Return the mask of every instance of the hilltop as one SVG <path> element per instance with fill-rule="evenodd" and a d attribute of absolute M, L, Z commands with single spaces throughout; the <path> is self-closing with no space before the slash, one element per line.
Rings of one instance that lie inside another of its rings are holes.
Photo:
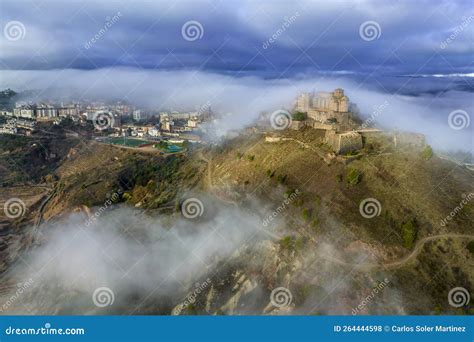
<path fill-rule="evenodd" d="M 474 255 L 472 220 L 474 213 L 472 201 L 465 205 L 443 225 L 443 220 L 472 192 L 472 172 L 462 166 L 440 158 L 427 146 L 393 148 L 385 139 L 368 144 L 358 153 L 335 156 L 324 143 L 324 134 L 315 128 L 297 131 L 288 130 L 270 135 L 248 132 L 218 145 L 195 149 L 185 154 L 165 156 L 77 140 L 68 140 L 69 149 L 58 152 L 56 167 L 40 174 L 49 176 L 50 199 L 42 206 L 36 205 L 18 225 L 21 229 L 4 233 L 15 243 L 5 247 L 2 256 L 14 261 L 25 249 L 34 248 L 28 243 L 33 238 L 26 223 L 40 214 L 48 222 L 59 222 L 72 212 L 82 212 L 85 216 L 117 192 L 114 202 L 117 208 L 133 208 L 141 211 L 148 217 L 170 217 L 169 227 L 180 218 L 180 207 L 191 192 L 203 201 L 206 213 L 200 220 L 205 220 L 217 210 L 238 210 L 239 215 L 258 218 L 258 228 L 264 236 L 244 241 L 227 259 L 213 262 L 199 279 L 188 279 L 175 289 L 175 296 L 142 297 L 135 293 L 127 299 L 129 307 L 140 303 L 137 313 L 152 314 L 291 314 L 350 314 L 377 287 L 384 284 L 378 295 L 357 313 L 392 314 L 472 313 L 469 306 L 457 309 L 450 306 L 447 300 L 448 291 L 457 286 L 472 288 Z M 291 303 L 282 309 L 270 303 L 271 291 L 283 286 L 291 292 Z M 193 285 L 196 281 L 209 278 L 212 284 L 196 293 Z M 375 214 L 369 210 L 361 213 L 361 204 L 368 198 L 375 207 Z M 196 301 L 182 308 L 178 304 L 193 292 Z M 42 231 L 39 246 L 48 240 L 48 231 Z M 121 313 L 120 309 L 112 307 L 108 313 Z M 6 283 L 15 284 L 7 275 Z"/>

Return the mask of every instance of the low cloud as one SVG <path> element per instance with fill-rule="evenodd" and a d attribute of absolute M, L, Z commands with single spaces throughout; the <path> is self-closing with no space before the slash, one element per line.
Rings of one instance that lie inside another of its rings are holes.
<path fill-rule="evenodd" d="M 262 111 L 270 112 L 282 108 L 291 108 L 297 94 L 306 91 L 330 91 L 339 87 L 344 88 L 351 101 L 357 104 L 363 118 L 370 117 L 383 103 L 388 103 L 375 119 L 375 123 L 388 129 L 396 129 L 417 132 L 427 135 L 428 140 L 436 149 L 473 151 L 472 135 L 473 124 L 457 131 L 451 128 L 448 121 L 449 114 L 456 110 L 463 110 L 471 117 L 474 112 L 474 105 L 470 99 L 471 93 L 460 88 L 453 81 L 452 88 L 444 86 L 442 92 L 436 87 L 440 84 L 425 79 L 397 78 L 386 80 L 384 87 L 393 90 L 383 91 L 357 78 L 337 75 L 327 75 L 318 77 L 285 79 L 266 79 L 254 76 L 238 77 L 210 73 L 197 70 L 169 71 L 155 71 L 132 68 L 107 68 L 86 71 L 73 69 L 40 71 L 2 71 L 0 87 L 4 88 L 9 87 L 16 90 L 36 89 L 40 92 L 31 100 L 42 100 L 64 98 L 79 100 L 123 100 L 154 110 L 198 110 L 203 106 L 210 106 L 212 110 L 223 115 L 223 119 L 219 124 L 219 132 L 224 133 L 232 129 L 239 129 L 253 122 Z"/>
<path fill-rule="evenodd" d="M 166 303 L 178 303 L 195 282 L 213 277 L 221 266 L 225 267 L 227 260 L 239 248 L 264 238 L 260 217 L 233 207 L 224 207 L 215 201 L 204 200 L 204 214 L 200 220 L 177 218 L 169 228 L 169 217 L 150 217 L 135 209 L 119 207 L 105 211 L 93 224 L 86 226 L 86 220 L 83 214 L 73 214 L 60 222 L 41 226 L 43 240 L 42 245 L 23 256 L 24 264 L 12 270 L 10 281 L 20 282 L 30 278 L 32 284 L 4 311 L 9 313 L 52 314 L 64 312 L 77 314 L 115 312 L 131 314 L 157 309 L 169 314 L 172 307 L 166 307 Z M 105 309 L 93 304 L 100 298 L 93 299 L 95 290 L 106 288 L 110 299 L 114 303 Z M 160 306 L 149 307 L 151 301 L 156 304 L 157 299 Z M 2 302 L 6 302 L 10 295 L 1 297 Z"/>

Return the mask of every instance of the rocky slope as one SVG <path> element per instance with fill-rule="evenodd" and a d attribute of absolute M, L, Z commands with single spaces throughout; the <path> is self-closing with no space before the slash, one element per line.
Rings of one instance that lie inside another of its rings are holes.
<path fill-rule="evenodd" d="M 4 311 L 9 313 L 220 314 L 472 314 L 471 302 L 456 309 L 448 300 L 449 291 L 458 286 L 472 291 L 474 282 L 473 201 L 472 171 L 418 149 L 388 149 L 377 146 L 358 155 L 334 158 L 323 144 L 321 132 L 313 130 L 281 133 L 284 141 L 269 143 L 260 133 L 240 136 L 217 146 L 192 150 L 186 155 L 161 156 L 81 141 L 58 155 L 59 166 L 51 171 L 47 193 L 52 194 L 45 204 L 33 206 L 21 220 L 7 220 L 2 231 L 4 272 L 2 276 L 2 302 L 11 302 Z M 114 302 L 104 307 L 90 300 L 101 284 L 112 290 Z M 184 205 L 188 199 L 197 199 L 197 216 L 192 212 L 183 216 Z M 12 300 L 17 284 L 30 277 L 34 283 Z M 48 259 L 54 267 L 36 265 Z M 39 215 L 47 222 L 36 228 Z M 64 253 L 52 253 L 61 247 Z"/>

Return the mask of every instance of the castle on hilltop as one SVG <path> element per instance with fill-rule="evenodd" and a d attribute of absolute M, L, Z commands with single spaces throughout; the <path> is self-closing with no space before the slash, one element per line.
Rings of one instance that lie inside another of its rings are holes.
<path fill-rule="evenodd" d="M 297 130 L 306 127 L 325 130 L 325 137 L 324 141 L 337 153 L 344 153 L 359 150 L 362 146 L 362 137 L 359 133 L 354 131 L 356 126 L 350 106 L 349 98 L 344 93 L 344 89 L 338 88 L 331 92 L 304 93 L 298 96 L 295 102 L 292 121 L 289 128 Z"/>
<path fill-rule="evenodd" d="M 350 110 L 350 105 L 349 98 L 344 94 L 344 90 L 339 88 L 331 92 L 304 93 L 298 96 L 295 103 L 294 112 L 306 113 L 306 120 L 297 121 L 291 128 L 298 129 L 304 126 L 309 126 L 314 128 L 325 129 L 350 130 L 353 125 L 352 119 L 353 119 L 352 113 Z"/>
<path fill-rule="evenodd" d="M 303 112 L 309 112 L 307 111 L 318 112 L 330 111 L 333 112 L 349 112 L 349 98 L 344 95 L 344 89 L 339 88 L 332 92 L 304 93 L 300 95 L 297 99 L 296 110 Z"/>
<path fill-rule="evenodd" d="M 367 127 L 361 124 L 356 105 L 350 102 L 343 89 L 339 88 L 331 92 L 321 92 L 303 93 L 297 97 L 291 114 L 292 116 L 285 128 L 297 130 L 307 127 L 325 131 L 321 141 L 329 146 L 335 154 L 352 154 L 361 150 L 366 146 L 389 146 L 394 149 L 401 148 L 418 149 L 425 146 L 425 139 L 422 134 L 405 132 L 386 132 L 380 129 L 372 127 Z M 265 141 L 272 143 L 291 138 L 267 136 Z"/>

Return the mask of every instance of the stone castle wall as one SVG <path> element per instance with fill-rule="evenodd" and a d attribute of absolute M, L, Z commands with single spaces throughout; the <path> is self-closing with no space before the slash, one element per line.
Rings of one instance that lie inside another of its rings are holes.
<path fill-rule="evenodd" d="M 306 121 L 297 121 L 293 120 L 290 125 L 289 128 L 294 130 L 298 130 L 306 126 Z"/>
<path fill-rule="evenodd" d="M 355 132 L 347 132 L 349 133 L 345 133 L 339 134 L 339 148 L 338 153 L 344 153 L 356 151 L 362 149 L 363 146 L 362 137 L 359 133 Z"/>
<path fill-rule="evenodd" d="M 395 147 L 415 147 L 419 148 L 425 146 L 426 142 L 425 140 L 425 136 L 422 134 L 414 133 L 402 132 L 404 133 L 397 132 L 393 134 L 393 142 Z"/>
<path fill-rule="evenodd" d="M 326 124 L 316 121 L 312 121 L 311 126 L 312 127 L 315 129 L 330 130 L 331 130 L 335 129 L 335 125 L 330 124 Z"/>
<path fill-rule="evenodd" d="M 359 133 L 355 132 L 338 133 L 334 130 L 327 130 L 325 136 L 325 141 L 336 153 L 341 154 L 354 151 L 360 150 L 363 146 L 362 136 Z"/>
<path fill-rule="evenodd" d="M 341 113 L 345 112 L 349 112 L 349 98 L 344 95 L 344 90 L 339 88 L 330 93 L 326 93 L 322 92 L 314 94 L 306 93 L 301 94 L 297 99 L 295 108 L 297 111 L 306 112 L 316 109 L 325 112 L 337 112 Z"/>

